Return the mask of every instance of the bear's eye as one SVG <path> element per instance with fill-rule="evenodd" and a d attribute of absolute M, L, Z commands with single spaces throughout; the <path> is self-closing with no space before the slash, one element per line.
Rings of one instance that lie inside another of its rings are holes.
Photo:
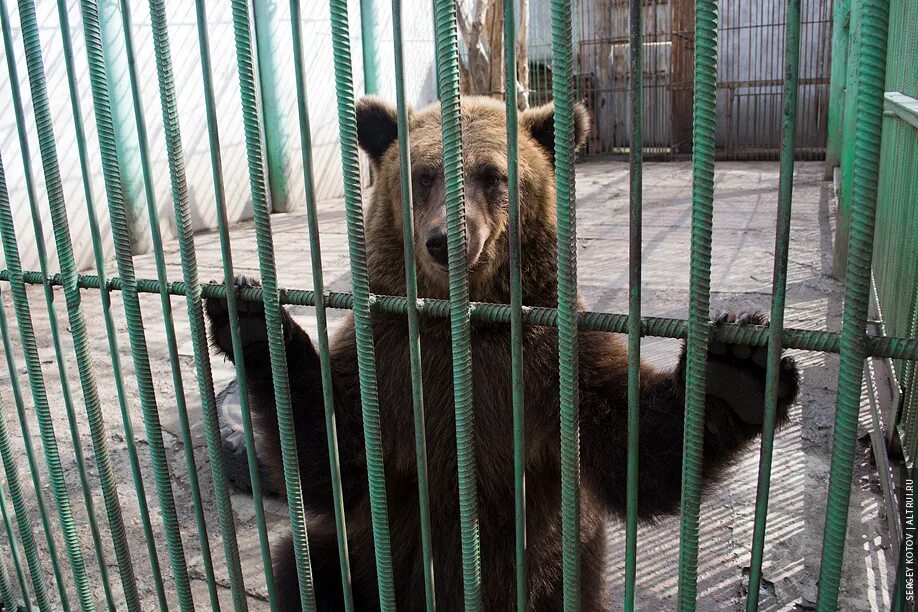
<path fill-rule="evenodd" d="M 487 189 L 491 190 L 499 187 L 503 184 L 504 178 L 501 174 L 495 171 L 487 172 L 481 178 L 483 186 Z"/>
<path fill-rule="evenodd" d="M 421 174 L 418 178 L 418 182 L 421 186 L 426 188 L 432 186 L 434 181 L 434 177 L 429 174 Z"/>

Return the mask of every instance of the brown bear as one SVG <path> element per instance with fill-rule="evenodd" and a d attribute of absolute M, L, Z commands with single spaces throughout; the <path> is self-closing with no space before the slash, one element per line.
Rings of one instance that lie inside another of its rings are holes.
<path fill-rule="evenodd" d="M 607 609 L 606 531 L 611 514 L 624 515 L 626 486 L 627 347 L 619 335 L 586 331 L 579 334 L 583 610 Z M 509 325 L 472 322 L 471 342 L 483 597 L 487 611 L 514 609 L 514 507 Z M 531 326 L 524 331 L 527 538 L 529 609 L 552 612 L 562 608 L 558 358 L 556 328 Z M 396 598 L 399 610 L 423 610 L 424 594 L 406 316 L 374 312 L 372 317 Z M 473 301 L 509 303 L 507 159 L 504 104 L 491 99 L 468 97 L 461 102 L 470 296 Z M 449 320 L 422 316 L 420 327 L 437 609 L 462 610 L 463 594 Z M 318 610 L 343 610 L 318 355 L 309 337 L 284 310 L 283 321 L 303 491 L 309 514 L 309 543 Z M 379 609 L 369 504 L 353 318 L 348 318 L 331 340 L 331 361 L 355 609 Z M 553 159 L 553 108 L 549 105 L 523 112 L 519 119 L 519 158 L 523 303 L 532 306 L 556 307 L 556 226 Z M 396 113 L 392 105 L 366 97 L 357 106 L 358 139 L 375 170 L 376 186 L 365 217 L 370 289 L 374 294 L 405 295 Z M 716 477 L 760 431 L 763 411 L 765 350 L 714 343 L 710 347 L 703 462 L 706 477 Z M 674 371 L 660 371 L 644 364 L 641 369 L 639 516 L 647 520 L 679 509 L 683 444 L 685 348 Z M 419 296 L 448 298 L 445 197 L 439 105 L 410 113 L 413 201 Z M 282 481 L 274 393 L 261 303 L 241 303 L 240 324 L 260 452 L 274 478 Z M 272 551 L 282 610 L 300 610 L 291 540 L 287 539 Z M 214 345 L 233 360 L 225 301 L 210 299 L 207 305 Z M 797 370 L 789 356 L 781 362 L 778 422 L 783 423 L 798 389 Z M 723 313 L 714 323 L 766 324 L 762 315 Z M 576 142 L 582 146 L 589 128 L 586 110 L 576 107 Z M 241 287 L 254 282 L 238 278 Z"/>

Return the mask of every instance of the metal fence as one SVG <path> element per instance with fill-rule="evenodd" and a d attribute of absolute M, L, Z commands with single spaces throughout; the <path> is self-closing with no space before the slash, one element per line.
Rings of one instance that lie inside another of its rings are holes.
<path fill-rule="evenodd" d="M 832 75 L 826 167 L 828 179 L 835 175 L 839 208 L 835 256 L 836 272 L 841 272 L 847 266 L 872 264 L 870 303 L 871 327 L 879 333 L 914 337 L 918 332 L 918 286 L 914 272 L 914 262 L 918 260 L 918 191 L 914 178 L 918 175 L 918 68 L 914 55 L 918 45 L 918 4 L 904 0 L 889 1 L 889 34 L 885 45 L 879 45 L 869 36 L 878 24 L 868 4 L 856 0 L 837 2 L 834 18 Z M 865 365 L 873 421 L 872 446 L 886 503 L 892 547 L 899 555 L 893 606 L 897 611 L 914 604 L 907 592 L 914 568 L 914 558 L 907 548 L 915 533 L 910 518 L 910 482 L 914 482 L 916 453 L 918 449 L 918 386 L 914 361 L 872 358 Z M 853 238 L 853 224 L 867 220 L 858 206 L 859 198 L 876 196 L 873 255 Z M 864 192 L 864 154 L 878 158 L 876 192 Z M 875 134 L 882 134 L 882 146 L 879 150 L 863 136 L 864 123 Z M 872 109 L 868 116 L 858 104 L 869 81 Z"/>
<path fill-rule="evenodd" d="M 80 0 L 118 277 L 106 278 L 98 227 L 90 225 L 97 275 L 77 274 L 61 181 L 33 0 L 19 0 L 34 117 L 59 259 L 60 271 L 49 270 L 34 189 L 28 189 L 41 270 L 22 270 L 6 182 L 0 163 L 0 236 L 8 267 L 0 275 L 11 293 L 46 463 L 41 465 L 31 444 L 5 308 L 0 307 L 0 326 L 12 386 L 0 394 L 15 404 L 34 490 L 26 494 L 6 421 L 0 412 L 0 453 L 15 514 L 17 537 L 2 503 L 18 585 L 1 572 L 0 595 L 9 609 L 33 601 L 42 610 L 69 608 L 96 609 L 99 585 L 108 608 L 140 610 L 136 572 L 153 572 L 158 608 L 167 610 L 166 591 L 174 591 L 181 609 L 219 608 L 199 487 L 212 485 L 234 609 L 247 609 L 243 575 L 218 426 L 202 298 L 225 298 L 233 318 L 240 301 L 262 301 L 267 330 L 291 528 L 302 609 L 316 609 L 280 304 L 315 306 L 339 549 L 346 553 L 346 520 L 339 471 L 324 311 L 335 307 L 354 311 L 371 515 L 380 608 L 396 607 L 373 340 L 374 314 L 389 313 L 408 317 L 419 469 L 425 465 L 418 317 L 450 318 L 464 609 L 483 610 L 471 383 L 471 320 L 511 326 L 517 604 L 526 609 L 523 398 L 521 385 L 523 330 L 526 326 L 556 327 L 559 341 L 564 610 L 580 609 L 580 478 L 577 339 L 581 330 L 629 334 L 626 609 L 634 609 L 638 466 L 639 340 L 642 335 L 685 338 L 688 346 L 678 605 L 681 610 L 694 610 L 696 595 L 707 347 L 713 341 L 768 346 L 767 386 L 748 609 L 756 610 L 759 593 L 777 398 L 777 381 L 782 348 L 838 352 L 842 361 L 818 600 L 819 610 L 835 610 L 843 551 L 864 359 L 868 356 L 918 360 L 918 339 L 865 334 L 877 196 L 889 1 L 861 0 L 844 326 L 841 334 L 783 328 L 783 308 L 801 75 L 801 0 L 788 0 L 784 14 L 780 184 L 773 299 L 769 329 L 709 323 L 714 161 L 717 146 L 719 9 L 716 0 L 695 2 L 692 94 L 693 204 L 689 320 L 641 317 L 641 156 L 645 138 L 654 136 L 644 116 L 642 0 L 630 2 L 631 299 L 628 314 L 578 312 L 574 189 L 574 90 L 569 86 L 575 74 L 571 0 L 551 1 L 552 95 L 555 105 L 558 308 L 524 307 L 521 296 L 520 251 L 512 248 L 511 304 L 470 304 L 466 268 L 458 46 L 454 0 L 434 0 L 449 240 L 449 300 L 418 300 L 411 252 L 407 114 L 404 100 L 400 0 L 392 0 L 407 284 L 405 296 L 371 295 L 368 283 L 346 0 L 330 0 L 353 292 L 326 293 L 323 283 L 306 99 L 299 0 L 290 0 L 295 69 L 314 285 L 311 289 L 279 288 L 271 232 L 248 0 L 231 0 L 261 286 L 237 293 L 225 288 L 233 281 L 204 0 L 195 0 L 225 285 L 200 283 L 192 233 L 164 0 L 149 1 L 183 279 L 167 283 L 155 207 L 149 208 L 158 279 L 135 277 L 118 167 L 97 4 Z M 139 302 L 140 293 L 160 294 L 207 593 L 193 596 Z M 81 300 L 96 292 L 106 314 L 106 332 L 148 552 L 129 551 Z M 42 285 L 78 468 L 82 501 L 70 497 L 49 406 L 26 285 Z M 115 291 L 123 305 L 171 573 L 160 567 L 116 344 L 122 340 L 110 314 Z M 170 296 L 185 296 L 211 473 L 199 483 L 180 373 Z M 56 311 L 55 288 L 62 287 L 109 533 L 101 533 L 76 423 L 79 418 Z M 516 177 L 517 133 L 513 83 L 507 87 L 510 244 L 519 245 L 519 192 Z M 256 468 L 252 468 L 258 536 L 270 605 L 277 605 Z M 72 69 L 55 95 L 70 95 L 79 132 L 81 171 L 86 178 L 94 171 L 85 155 L 79 98 Z M 25 128 L 26 108 L 11 77 L 26 177 L 34 180 Z M 92 552 L 82 546 L 73 514 L 73 504 L 83 503 L 90 518 Z M 17 71 L 6 0 L 0 2 L 7 70 Z M 427 607 L 433 609 L 430 541 L 423 547 Z M 49 514 L 38 474 L 48 473 L 59 526 Z M 514 1 L 505 0 L 506 40 L 513 41 Z M 347 554 L 340 554 L 345 600 L 351 601 Z M 70 38 L 67 3 L 60 0 L 60 33 Z M 243 408 L 250 462 L 255 460 L 248 407 Z M 31 501 L 40 507 L 39 536 L 26 506 Z M 106 562 L 102 537 L 112 538 L 116 561 Z M 430 538 L 430 518 L 422 507 L 419 533 Z M 240 396 L 245 399 L 245 366 L 237 359 Z M 131 82 L 139 125 L 144 126 L 135 79 Z M 61 529 L 66 555 L 54 551 L 54 533 Z M 39 557 L 36 537 L 45 537 L 50 554 Z M 152 147 L 141 128 L 140 149 L 145 158 Z M 47 584 L 43 566 L 53 565 L 54 584 Z M 513 53 L 507 54 L 507 75 L 515 75 Z M 420 499 L 426 499 L 424 473 L 419 473 Z M 236 326 L 232 345 L 241 352 L 241 338 Z"/>
<path fill-rule="evenodd" d="M 747 2 L 740 0 L 718 1 L 718 47 L 721 51 L 717 71 L 715 154 L 718 159 L 779 159 L 781 140 L 783 83 L 786 71 L 783 51 L 786 28 L 786 8 L 783 2 Z M 694 0 L 644 0 L 643 5 L 643 43 L 644 153 L 647 158 L 670 159 L 691 154 L 694 49 Z M 575 1 L 575 80 L 579 94 L 587 103 L 595 120 L 585 156 L 627 155 L 631 140 L 630 113 L 632 71 L 629 41 L 629 2 L 625 0 Z M 821 159 L 824 154 L 830 69 L 829 65 L 833 0 L 803 0 L 801 7 L 800 75 L 796 141 L 797 159 Z M 542 29 L 547 28 L 547 11 L 534 9 L 530 26 L 533 100 L 543 101 L 551 98 L 551 64 Z"/>

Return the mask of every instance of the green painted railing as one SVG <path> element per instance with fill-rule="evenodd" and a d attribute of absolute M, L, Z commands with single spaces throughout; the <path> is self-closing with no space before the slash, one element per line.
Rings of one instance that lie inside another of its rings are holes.
<path fill-rule="evenodd" d="M 781 350 L 791 348 L 840 353 L 841 368 L 818 608 L 837 608 L 864 358 L 870 355 L 898 360 L 904 399 L 896 427 L 911 461 L 918 450 L 918 407 L 915 402 L 918 319 L 918 282 L 912 268 L 918 256 L 918 217 L 914 177 L 918 160 L 918 77 L 913 59 L 918 13 L 910 0 L 851 0 L 852 43 L 845 34 L 847 4 L 839 1 L 832 38 L 846 50 L 849 66 L 833 61 L 831 138 L 842 168 L 841 235 L 845 236 L 846 301 L 841 333 L 784 328 L 800 45 L 800 0 L 786 1 L 782 156 L 777 208 L 771 327 L 709 324 L 718 14 L 716 0 L 696 1 L 691 276 L 688 320 L 641 315 L 643 42 L 642 1 L 630 2 L 631 142 L 628 314 L 578 310 L 574 163 L 575 111 L 571 0 L 551 0 L 558 286 L 557 309 L 523 305 L 515 54 L 505 54 L 510 264 L 510 304 L 470 303 L 468 286 L 456 2 L 435 0 L 435 52 L 441 113 L 449 256 L 449 300 L 419 298 L 415 267 L 402 1 L 391 0 L 406 296 L 375 295 L 370 292 L 357 147 L 353 65 L 347 1 L 329 1 L 352 292 L 328 292 L 324 285 L 300 1 L 290 0 L 291 32 L 313 288 L 279 287 L 269 209 L 272 154 L 266 156 L 259 88 L 290 75 L 258 74 L 272 63 L 257 60 L 249 1 L 232 0 L 232 22 L 261 286 L 226 291 L 234 276 L 205 0 L 195 0 L 196 24 L 224 284 L 200 283 L 182 141 L 165 2 L 149 0 L 153 44 L 182 280 L 168 278 L 151 160 L 156 144 L 149 141 L 128 0 L 121 0 L 124 44 L 156 278 L 136 277 L 98 6 L 95 0 L 80 1 L 94 111 L 118 274 L 108 278 L 92 186 L 93 162 L 88 154 L 65 0 L 58 3 L 70 98 L 97 274 L 78 274 L 63 191 L 34 2 L 18 0 L 32 106 L 60 271 L 51 270 L 45 246 L 7 0 L 0 0 L 5 55 L 25 172 L 27 202 L 12 202 L 0 162 L 0 233 L 6 265 L 0 276 L 10 291 L 46 467 L 36 457 L 4 303 L 0 305 L 0 326 L 10 382 L 0 396 L 12 395 L 34 492 L 25 491 L 4 402 L 0 402 L 0 454 L 6 486 L 0 488 L 0 511 L 7 543 L 0 561 L 0 597 L 7 608 L 69 609 L 73 593 L 81 609 L 221 609 L 220 588 L 228 589 L 233 609 L 246 610 L 253 592 L 245 574 L 223 455 L 202 306 L 204 298 L 226 299 L 235 356 L 243 355 L 237 315 L 241 302 L 263 303 L 300 603 L 305 611 L 317 609 L 303 495 L 281 310 L 284 303 L 315 307 L 331 485 L 344 610 L 355 609 L 327 329 L 327 309 L 354 311 L 371 533 L 380 608 L 394 611 L 398 597 L 392 551 L 372 322 L 374 312 L 403 315 L 407 323 L 418 496 L 420 558 L 426 610 L 436 609 L 436 582 L 459 577 L 434 575 L 427 454 L 419 327 L 421 316 L 448 319 L 452 338 L 452 390 L 455 412 L 461 574 L 465 610 L 489 610 L 482 587 L 470 328 L 474 321 L 510 326 L 514 483 L 515 603 L 520 612 L 528 607 L 523 370 L 523 329 L 543 325 L 558 329 L 561 516 L 564 610 L 581 609 L 578 333 L 588 330 L 629 334 L 628 447 L 624 609 L 637 610 L 637 512 L 641 337 L 685 338 L 688 351 L 678 597 L 679 610 L 696 608 L 707 348 L 713 340 L 767 347 L 766 413 L 761 448 L 747 610 L 757 610 L 763 563 Z M 148 335 L 141 312 L 141 294 L 158 294 L 171 373 L 190 515 L 181 518 L 176 507 L 175 466 L 167 453 L 151 369 Z M 133 483 L 116 482 L 91 349 L 81 302 L 84 290 L 98 290 Z M 28 299 L 28 285 L 42 286 L 79 484 L 66 481 Z M 269 608 L 278 609 L 279 584 L 274 576 L 243 359 L 234 360 L 249 462 L 259 563 Z M 113 294 L 122 302 L 159 513 L 155 520 L 148 506 L 113 317 Z M 79 423 L 53 297 L 62 288 L 105 517 L 94 515 L 96 485 L 81 450 Z M 198 399 L 187 401 L 171 298 L 185 297 Z M 12 211 L 28 206 L 40 269 L 23 270 Z M 875 280 L 889 336 L 865 334 L 871 273 Z M 209 470 L 200 469 L 190 425 L 200 404 Z M 516 3 L 503 0 L 505 48 L 512 49 L 516 38 Z M 136 494 L 139 527 L 123 520 L 123 483 Z M 374 49 L 362 49 L 368 89 L 380 86 Z M 50 478 L 59 527 L 47 509 L 40 474 Z M 208 527 L 202 487 L 212 486 L 216 521 Z M 128 550 L 128 529 L 142 529 L 146 552 Z M 211 542 L 218 527 L 225 564 L 211 559 Z M 160 568 L 158 539 L 164 540 L 172 575 Z M 110 537 L 116 563 L 106 562 L 102 533 Z M 30 515 L 33 503 L 44 533 L 41 545 Z M 56 551 L 55 535 L 62 536 L 66 554 Z M 185 552 L 196 536 L 199 556 Z M 153 592 L 141 597 L 140 576 Z M 375 2 L 363 2 L 365 22 Z M 376 41 L 376 27 L 363 41 Z M 192 588 L 199 578 L 207 591 Z"/>

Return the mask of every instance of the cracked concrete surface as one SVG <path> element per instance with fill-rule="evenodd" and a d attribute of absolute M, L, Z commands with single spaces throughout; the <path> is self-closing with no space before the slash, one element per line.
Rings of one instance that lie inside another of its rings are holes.
<path fill-rule="evenodd" d="M 803 375 L 802 396 L 792 411 L 792 422 L 777 434 L 764 568 L 763 610 L 808 610 L 815 599 L 831 444 L 838 356 L 795 350 Z M 774 162 L 717 163 L 712 276 L 712 308 L 769 309 L 779 166 Z M 595 161 L 577 166 L 580 287 L 590 310 L 627 312 L 628 165 Z M 843 296 L 842 285 L 830 277 L 834 220 L 830 185 L 821 180 L 822 164 L 797 163 L 789 265 L 786 326 L 839 331 Z M 758 455 L 757 442 L 723 480 L 711 485 L 703 498 L 699 563 L 699 610 L 741 610 L 751 543 Z M 644 315 L 687 316 L 690 230 L 690 163 L 645 164 L 643 301 Z M 840 610 L 885 610 L 894 574 L 876 479 L 865 447 L 859 447 L 849 514 L 849 529 Z M 158 295 L 144 295 L 140 298 L 175 495 L 196 601 L 203 607 L 207 594 L 174 405 L 175 399 Z M 129 467 L 98 294 L 84 290 L 83 304 L 89 327 L 97 377 L 138 583 L 146 608 L 154 604 L 154 594 Z M 644 610 L 674 609 L 678 569 L 678 518 L 669 519 L 639 529 L 638 608 Z M 189 405 L 213 559 L 224 606 L 231 607 L 209 473 L 184 298 L 172 298 L 183 380 Z M 92 579 L 98 575 L 69 439 L 40 287 L 29 288 L 48 394 L 83 549 Z M 155 494 L 120 296 L 116 292 L 113 307 L 132 416 L 163 570 L 170 573 Z M 311 288 L 303 213 L 272 216 L 281 286 Z M 338 200 L 319 206 L 326 285 L 333 291 L 348 291 L 349 281 L 343 206 Z M 233 503 L 251 609 L 265 609 L 263 576 L 250 496 L 235 493 Z M 244 223 L 231 231 L 237 273 L 258 274 L 252 223 Z M 217 234 L 209 233 L 195 237 L 202 280 L 222 278 Z M 624 524 L 611 523 L 610 578 L 617 594 L 623 593 Z M 671 367 L 677 358 L 678 341 L 648 337 L 643 343 L 643 356 L 662 367 Z M 73 359 L 68 365 L 81 425 L 81 439 L 93 478 L 96 472 Z M 22 450 L 6 369 L 0 372 L 0 387 L 15 448 Z M 265 501 L 272 539 L 286 530 L 286 507 L 273 500 Z M 20 465 L 40 552 L 47 555 L 23 456 Z M 17 340 L 15 353 L 36 449 L 41 448 Z M 218 393 L 234 377 L 231 365 L 214 358 L 213 371 Z M 166 245 L 169 279 L 181 279 L 177 244 Z M 136 257 L 138 277 L 155 278 L 153 257 Z M 309 329 L 316 327 L 311 309 L 296 307 L 293 314 Z M 120 592 L 111 549 L 106 552 L 115 593 Z M 96 510 L 103 527 L 107 527 L 101 497 L 96 490 Z M 16 336 L 8 292 L 3 299 Z M 58 317 L 65 317 L 62 294 L 58 290 Z M 332 327 L 344 313 L 330 310 Z M 72 356 L 69 333 L 64 334 L 65 350 Z M 47 472 L 41 472 L 48 500 Z M 862 433 L 869 421 L 862 415 Z M 59 552 L 65 549 L 57 532 Z"/>

